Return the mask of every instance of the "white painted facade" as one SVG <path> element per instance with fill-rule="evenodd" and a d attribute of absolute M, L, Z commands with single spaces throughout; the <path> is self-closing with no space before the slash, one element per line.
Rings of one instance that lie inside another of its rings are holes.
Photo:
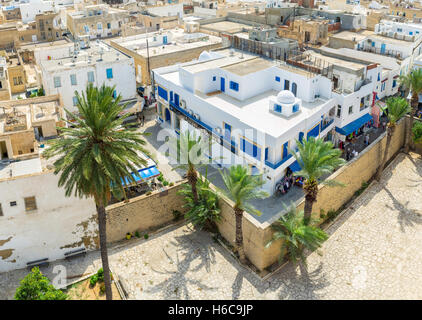
<path fill-rule="evenodd" d="M 181 20 L 184 16 L 183 3 L 178 3 L 176 4 L 168 4 L 160 6 L 149 7 L 147 8 L 147 12 L 154 15 L 162 17 L 173 16 L 178 16 Z"/>
<path fill-rule="evenodd" d="M 63 100 L 64 107 L 71 111 L 76 111 L 75 102 L 75 91 L 81 92 L 85 90 L 89 80 L 92 80 L 93 85 L 98 87 L 104 84 L 111 87 L 116 85 L 116 94 L 122 96 L 122 100 L 131 100 L 137 97 L 136 90 L 134 59 L 100 41 L 96 43 L 92 42 L 90 48 L 78 51 L 76 55 L 49 60 L 40 60 L 40 67 L 42 74 L 42 81 L 44 89 L 47 95 L 54 94 L 60 94 Z M 45 52 L 44 56 L 49 53 Z"/>
<path fill-rule="evenodd" d="M 375 25 L 374 30 L 376 34 L 382 34 L 386 33 L 392 36 L 396 33 L 396 34 L 408 36 L 417 36 L 422 35 L 422 24 L 410 23 L 404 23 L 395 21 L 387 20 L 381 20 L 381 22 Z"/>
<path fill-rule="evenodd" d="M 334 114 L 336 102 L 331 93 L 331 80 L 320 75 L 309 77 L 304 73 L 246 54 L 235 53 L 233 57 L 226 50 L 201 54 L 199 61 L 153 70 L 157 86 L 158 108 L 158 120 L 164 127 L 173 129 L 172 131 L 196 130 L 186 119 L 186 113 L 191 115 L 200 126 L 213 133 L 214 138 L 211 154 L 212 158 L 225 157 L 215 163 L 226 167 L 236 163 L 248 165 L 261 172 L 266 183 L 263 189 L 272 194 L 276 184 L 285 174 L 285 169 L 296 161 L 289 154 L 286 146 L 296 149 L 296 139 L 309 134 L 323 138 L 334 128 Z M 176 107 L 185 110 L 184 116 L 178 116 L 174 111 Z M 291 91 L 296 86 L 296 98 Z M 163 92 L 167 92 L 167 100 L 163 98 Z M 231 140 L 235 145 L 232 153 Z M 222 80 L 226 85 L 222 90 Z M 277 105 L 281 106 L 281 112 L 277 109 Z M 251 144 L 255 144 L 255 154 Z M 175 101 L 178 94 L 179 104 Z M 231 126 L 230 133 L 226 127 Z M 252 69 L 245 72 L 241 69 Z M 325 126 L 320 130 L 322 122 Z M 293 112 L 295 104 L 297 109 Z M 198 131 L 203 134 L 203 130 Z"/>
<path fill-rule="evenodd" d="M 0 273 L 26 267 L 27 262 L 47 258 L 51 261 L 63 259 L 66 252 L 84 247 L 84 242 L 90 245 L 85 249 L 95 249 L 94 239 L 98 232 L 95 203 L 92 199 L 65 197 L 65 189 L 57 187 L 59 177 L 50 172 L 44 172 L 0 180 L 0 201 L 2 212 L 0 216 Z M 24 197 L 35 197 L 36 210 L 26 211 Z"/>

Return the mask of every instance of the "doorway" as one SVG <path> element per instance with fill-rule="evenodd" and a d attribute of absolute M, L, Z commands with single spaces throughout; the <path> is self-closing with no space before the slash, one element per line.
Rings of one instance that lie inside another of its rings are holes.
<path fill-rule="evenodd" d="M 6 145 L 6 141 L 0 141 L 0 159 L 8 159 L 8 154 Z"/>

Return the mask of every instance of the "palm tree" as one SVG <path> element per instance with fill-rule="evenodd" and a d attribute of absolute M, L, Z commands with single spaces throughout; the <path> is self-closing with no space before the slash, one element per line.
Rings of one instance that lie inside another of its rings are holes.
<path fill-rule="evenodd" d="M 417 122 L 414 123 L 412 130 L 413 136 L 412 136 L 414 143 L 422 143 L 422 122 L 417 121 Z"/>
<path fill-rule="evenodd" d="M 208 164 L 212 161 L 204 154 L 209 148 L 209 141 L 201 135 L 197 136 L 195 131 L 186 130 L 181 133 L 179 138 L 173 137 L 170 138 L 170 147 L 173 148 L 172 152 L 177 152 L 175 158 L 177 158 L 178 165 L 172 170 L 178 169 L 182 169 L 186 170 L 186 176 L 191 187 L 194 203 L 197 204 L 198 200 L 197 184 L 198 178 L 197 167 Z"/>
<path fill-rule="evenodd" d="M 422 69 L 416 69 L 411 71 L 411 72 L 404 76 L 400 76 L 400 83 L 406 88 L 406 92 L 405 97 L 407 97 L 410 90 L 411 94 L 411 107 L 410 122 L 407 131 L 405 143 L 405 152 L 408 154 L 411 141 L 411 136 L 413 125 L 413 117 L 416 116 L 419 100 L 419 96 L 422 92 Z"/>
<path fill-rule="evenodd" d="M 316 201 L 318 192 L 318 180 L 324 175 L 332 173 L 338 167 L 343 165 L 347 162 L 340 157 L 341 153 L 340 149 L 333 148 L 333 144 L 329 141 L 325 142 L 321 139 L 315 139 L 313 136 L 308 139 L 301 142 L 297 140 L 298 153 L 290 149 L 289 152 L 293 154 L 301 168 L 297 175 L 304 177 L 305 181 L 304 185 L 305 195 L 304 221 L 306 225 L 309 224 L 312 212 L 313 203 Z M 334 180 L 326 180 L 321 183 L 329 185 L 342 185 Z"/>
<path fill-rule="evenodd" d="M 386 145 L 383 156 L 382 161 L 377 171 L 375 179 L 379 181 L 382 173 L 386 164 L 392 136 L 395 130 L 397 121 L 411 111 L 410 107 L 406 100 L 406 99 L 398 97 L 391 97 L 386 100 L 386 107 L 383 108 L 383 111 L 387 111 L 388 115 L 387 134 L 387 138 Z"/>
<path fill-rule="evenodd" d="M 243 212 L 246 211 L 253 214 L 259 215 L 262 213 L 254 207 L 248 202 L 255 199 L 261 199 L 267 197 L 268 195 L 265 191 L 259 190 L 264 184 L 264 182 L 261 175 L 252 175 L 249 169 L 240 165 L 235 165 L 224 171 L 219 170 L 225 186 L 227 190 L 217 190 L 221 193 L 234 202 L 234 210 L 236 222 L 236 248 L 239 255 L 239 259 L 243 264 L 246 260 L 243 245 L 243 237 L 242 224 Z"/>
<path fill-rule="evenodd" d="M 128 180 L 134 182 L 131 173 L 138 174 L 138 168 L 145 166 L 146 161 L 138 156 L 138 152 L 149 154 L 143 147 L 145 141 L 141 138 L 141 134 L 129 129 L 122 128 L 122 123 L 128 115 L 118 118 L 119 113 L 124 110 L 125 106 L 119 104 L 121 97 L 113 98 L 114 88 L 103 86 L 99 88 L 93 87 L 91 83 L 81 95 L 75 91 L 79 115 L 72 113 L 65 109 L 68 119 L 75 122 L 66 121 L 69 125 L 75 127 L 61 128 L 60 138 L 53 141 L 50 147 L 43 154 L 48 158 L 54 157 L 55 174 L 60 174 L 58 185 L 65 188 L 65 196 L 92 197 L 95 201 L 98 218 L 101 256 L 104 273 L 105 290 L 107 300 L 112 300 L 111 282 L 106 243 L 106 213 L 105 208 L 111 197 L 111 193 L 121 196 L 125 194 L 122 181 Z"/>
<path fill-rule="evenodd" d="M 266 248 L 270 247 L 275 241 L 281 240 L 283 241 L 280 252 L 279 261 L 280 263 L 285 253 L 286 253 L 291 261 L 295 264 L 300 260 L 306 267 L 306 257 L 302 254 L 305 248 L 312 251 L 320 247 L 324 241 L 328 238 L 328 235 L 321 229 L 315 226 L 305 224 L 303 211 L 297 212 L 296 208 L 292 205 L 286 214 L 281 217 L 277 222 L 271 226 L 274 231 L 272 239 L 266 244 Z"/>

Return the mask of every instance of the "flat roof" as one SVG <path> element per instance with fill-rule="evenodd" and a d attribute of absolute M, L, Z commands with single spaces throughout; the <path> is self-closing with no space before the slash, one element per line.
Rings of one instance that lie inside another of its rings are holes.
<path fill-rule="evenodd" d="M 209 29 L 211 29 L 220 32 L 234 33 L 243 32 L 245 28 L 246 29 L 253 29 L 253 26 L 241 23 L 239 23 L 228 21 L 222 21 L 220 22 L 210 23 L 201 25 L 200 28 Z"/>
<path fill-rule="evenodd" d="M 258 71 L 267 69 L 273 66 L 275 64 L 269 60 L 261 59 L 257 57 L 256 58 L 238 62 L 222 68 L 223 69 L 237 75 L 242 76 L 257 72 Z"/>
<path fill-rule="evenodd" d="M 147 51 L 146 45 L 138 49 L 135 47 L 146 44 L 146 38 L 140 35 L 134 36 L 123 37 L 111 40 L 110 43 L 114 43 L 141 56 L 147 57 L 157 56 L 169 54 L 181 51 L 185 51 L 222 43 L 222 38 L 202 33 L 186 33 L 181 29 L 171 29 L 173 30 L 168 30 L 163 34 L 171 33 L 172 37 L 171 42 L 157 46 L 150 46 Z M 148 33 L 148 39 L 160 33 Z M 198 39 L 192 42 L 196 38 Z"/>
<path fill-rule="evenodd" d="M 365 64 L 361 63 L 348 61 L 341 59 L 328 56 L 320 54 L 311 50 L 310 50 L 306 52 L 308 52 L 313 56 L 320 59 L 325 61 L 335 66 L 346 68 L 351 70 L 358 71 L 365 68 L 366 66 Z"/>
<path fill-rule="evenodd" d="M 359 50 L 349 49 L 351 48 L 345 48 L 335 49 L 327 47 L 321 47 L 320 49 L 325 52 L 329 52 L 347 57 L 354 58 L 372 63 L 379 63 L 383 68 L 391 70 L 398 69 L 400 68 L 400 64 L 398 63 L 396 58 L 391 57 L 374 53 L 367 52 Z"/>
<path fill-rule="evenodd" d="M 50 71 L 54 71 L 72 68 L 86 67 L 90 65 L 94 65 L 98 63 L 106 62 L 110 62 L 123 59 L 131 59 L 130 57 L 118 50 L 102 41 L 97 42 L 93 41 L 90 48 L 85 49 L 81 49 L 76 56 L 76 58 L 73 56 L 50 60 L 44 60 L 39 63 L 45 70 Z"/>
<path fill-rule="evenodd" d="M 231 115 L 247 125 L 269 135 L 277 138 L 297 125 L 306 119 L 319 112 L 329 100 L 322 98 L 317 99 L 312 103 L 302 101 L 301 112 L 294 116 L 289 118 L 285 118 L 274 114 L 269 111 L 269 103 L 270 99 L 275 100 L 279 92 L 274 90 L 269 90 L 244 101 L 238 100 L 230 96 L 220 92 L 212 95 L 207 95 L 203 93 L 196 91 L 195 96 L 221 110 Z M 179 80 L 179 72 L 176 71 L 160 75 L 167 80 L 177 85 L 182 86 Z"/>
<path fill-rule="evenodd" d="M 0 161 L 0 179 L 6 179 L 20 176 L 25 175 L 37 173 L 42 173 L 42 166 L 41 161 L 39 157 L 36 158 L 9 163 L 3 162 Z"/>
<path fill-rule="evenodd" d="M 375 34 L 374 33 L 374 32 L 366 30 L 360 32 L 344 31 L 339 32 L 329 36 L 333 38 L 338 38 L 344 40 L 354 41 L 357 42 L 365 39 L 367 36 Z"/>

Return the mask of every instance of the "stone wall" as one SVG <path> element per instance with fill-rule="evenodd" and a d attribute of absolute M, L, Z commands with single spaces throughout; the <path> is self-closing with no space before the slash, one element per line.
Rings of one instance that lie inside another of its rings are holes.
<path fill-rule="evenodd" d="M 157 190 L 148 195 L 144 195 L 131 199 L 127 202 L 122 202 L 111 205 L 106 208 L 107 216 L 107 238 L 108 242 L 112 242 L 121 240 L 125 238 L 127 232 L 134 233 L 136 230 L 140 232 L 157 228 L 169 223 L 174 219 L 173 210 L 185 211 L 182 207 L 184 203 L 183 197 L 177 194 L 186 181 L 182 181 L 168 188 L 163 191 Z"/>

